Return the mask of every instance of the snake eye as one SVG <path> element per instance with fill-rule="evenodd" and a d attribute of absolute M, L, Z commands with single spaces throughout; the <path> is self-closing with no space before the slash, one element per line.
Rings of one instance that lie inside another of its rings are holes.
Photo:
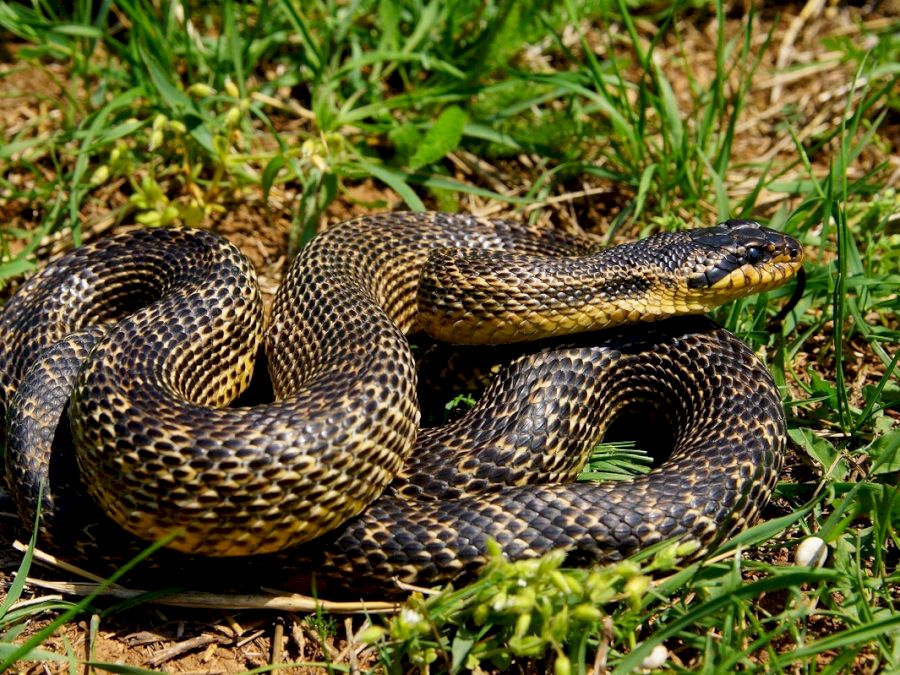
<path fill-rule="evenodd" d="M 761 249 L 754 246 L 746 248 L 744 258 L 751 264 L 757 264 L 763 257 L 763 253 Z"/>

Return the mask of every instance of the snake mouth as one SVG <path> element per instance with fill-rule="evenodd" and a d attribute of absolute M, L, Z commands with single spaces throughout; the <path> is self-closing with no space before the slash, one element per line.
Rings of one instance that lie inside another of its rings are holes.
<path fill-rule="evenodd" d="M 774 259 L 763 265 L 744 264 L 730 271 L 724 271 L 720 274 L 709 274 L 704 276 L 718 276 L 705 286 L 710 290 L 721 291 L 731 290 L 738 294 L 742 291 L 749 293 L 762 292 L 780 286 L 796 275 L 802 265 L 801 260 L 783 259 Z"/>

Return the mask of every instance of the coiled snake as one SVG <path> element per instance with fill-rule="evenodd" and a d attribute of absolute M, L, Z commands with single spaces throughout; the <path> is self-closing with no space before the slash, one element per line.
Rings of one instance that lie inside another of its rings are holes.
<path fill-rule="evenodd" d="M 640 242 L 604 249 L 582 239 L 508 222 L 459 215 L 394 213 L 344 222 L 317 236 L 295 259 L 276 297 L 264 343 L 276 400 L 252 407 L 227 407 L 247 385 L 263 333 L 261 302 L 253 271 L 244 257 L 222 238 L 201 230 L 149 229 L 108 238 L 75 250 L 32 277 L 0 311 L 0 408 L 7 417 L 7 478 L 24 520 L 34 518 L 39 484 L 47 485 L 42 509 L 49 522 L 83 489 L 118 526 L 147 541 L 181 529 L 171 547 L 198 556 L 227 556 L 276 553 L 299 568 L 342 580 L 441 582 L 476 570 L 484 563 L 486 540 L 493 539 L 514 559 L 565 547 L 574 562 L 615 558 L 667 537 L 688 537 L 708 546 L 744 526 L 767 500 L 783 458 L 784 421 L 778 392 L 767 372 L 744 343 L 700 317 L 603 330 L 618 325 L 700 313 L 726 300 L 781 285 L 801 267 L 802 251 L 796 241 L 748 221 L 728 221 L 712 228 L 654 235 Z M 419 431 L 415 362 L 405 334 L 418 329 L 455 342 L 484 344 L 544 340 L 500 372 L 473 411 L 449 426 Z M 672 456 L 650 474 L 622 484 L 569 484 L 605 428 L 623 414 L 672 429 Z M 78 476 L 71 459 L 51 460 L 51 445 L 71 445 L 56 425 L 67 403 Z"/>

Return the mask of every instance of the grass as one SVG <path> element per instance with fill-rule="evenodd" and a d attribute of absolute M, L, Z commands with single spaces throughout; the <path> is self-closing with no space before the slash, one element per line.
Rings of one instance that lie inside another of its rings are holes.
<path fill-rule="evenodd" d="M 212 9 L 134 0 L 71 3 L 66 11 L 38 0 L 29 5 L 0 1 L 0 25 L 9 45 L 0 78 L 4 136 L 0 159 L 0 289 L 38 265 L 50 234 L 75 244 L 114 223 L 223 225 L 241 207 L 256 227 L 283 231 L 292 252 L 306 243 L 324 217 L 392 206 L 505 213 L 565 227 L 578 223 L 611 241 L 732 216 L 755 217 L 802 240 L 807 252 L 807 288 L 800 302 L 779 326 L 770 321 L 792 288 L 734 302 L 715 316 L 765 358 L 784 394 L 793 455 L 764 521 L 701 563 L 680 567 L 665 547 L 618 566 L 596 570 L 563 570 L 557 557 L 525 564 L 496 561 L 478 583 L 429 597 L 414 596 L 399 615 L 363 631 L 375 664 L 389 672 L 519 667 L 534 672 L 630 672 L 659 646 L 666 647 L 664 668 L 673 672 L 890 672 L 900 670 L 898 446 L 898 302 L 900 247 L 897 139 L 900 40 L 897 21 L 838 7 L 841 30 L 831 30 L 822 16 L 808 18 L 795 38 L 817 57 L 780 68 L 774 63 L 798 6 L 785 17 L 744 15 L 720 2 L 653 3 L 575 0 L 547 3 L 400 0 L 224 2 Z M 27 626 L 45 616 L 97 610 L 97 600 L 17 606 L 23 573 L 0 605 L 0 658 L 22 658 L 22 645 L 40 649 Z M 827 541 L 831 557 L 823 570 L 791 565 L 793 545 L 811 533 Z M 612 474 L 640 460 L 627 449 L 597 470 Z M 70 650 L 65 662 L 73 671 L 79 662 Z"/>

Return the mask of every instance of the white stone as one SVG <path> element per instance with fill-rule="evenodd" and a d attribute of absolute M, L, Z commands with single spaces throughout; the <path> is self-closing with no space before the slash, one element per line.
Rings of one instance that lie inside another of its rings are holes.
<path fill-rule="evenodd" d="M 828 547 L 824 540 L 816 536 L 810 536 L 803 540 L 797 547 L 795 553 L 795 564 L 799 566 L 814 567 L 818 568 L 824 566 L 828 556 Z"/>
<path fill-rule="evenodd" d="M 668 650 L 665 646 L 660 644 L 655 646 L 647 657 L 645 657 L 641 663 L 641 669 L 654 670 L 661 668 L 665 663 L 669 655 Z"/>

